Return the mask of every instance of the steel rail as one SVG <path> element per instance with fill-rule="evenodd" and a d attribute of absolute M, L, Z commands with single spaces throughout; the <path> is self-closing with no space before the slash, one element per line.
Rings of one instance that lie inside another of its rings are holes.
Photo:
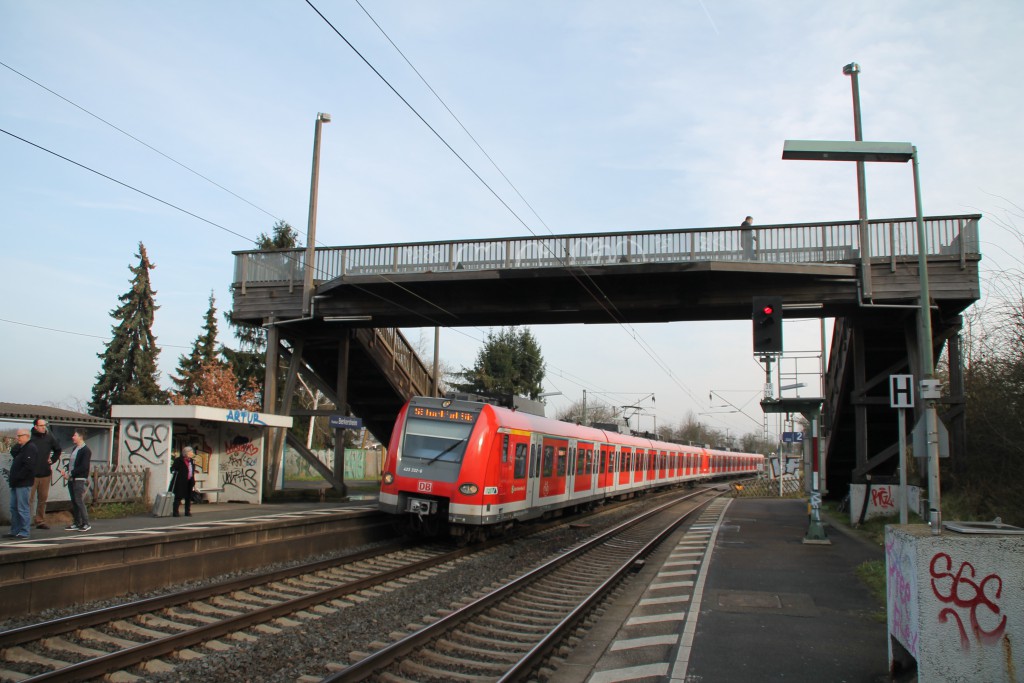
<path fill-rule="evenodd" d="M 35 640 L 138 615 L 259 585 L 334 568 L 368 559 L 394 551 L 412 547 L 411 542 L 392 542 L 381 548 L 369 549 L 350 555 L 308 563 L 263 574 L 239 578 L 144 599 L 12 629 L 0 633 L 0 649 L 23 644 Z"/>
<path fill-rule="evenodd" d="M 607 541 L 673 506 L 708 493 L 703 490 L 670 501 L 599 534 L 486 595 L 479 598 L 418 631 L 323 679 L 322 683 L 352 683 L 366 680 L 415 650 L 499 603 L 504 599 Z M 629 571 L 639 558 L 648 553 L 687 518 L 723 493 L 717 492 L 699 506 L 681 516 L 633 555 L 579 606 L 556 627 L 558 635 L 547 635 L 523 656 L 528 662 L 511 666 L 510 671 L 532 670 L 535 662 L 544 657 L 570 627 L 624 575 Z"/>

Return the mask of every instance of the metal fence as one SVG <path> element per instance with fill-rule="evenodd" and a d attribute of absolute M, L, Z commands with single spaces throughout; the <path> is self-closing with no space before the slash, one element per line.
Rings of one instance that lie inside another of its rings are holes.
<path fill-rule="evenodd" d="M 378 275 L 506 269 L 711 261 L 757 261 L 771 263 L 804 263 L 841 262 L 861 258 L 859 221 L 841 222 L 754 226 L 752 248 L 740 227 L 582 234 L 570 235 L 316 248 L 313 280 L 323 282 L 342 276 Z M 235 252 L 234 282 L 244 292 L 248 283 L 287 282 L 291 288 L 302 286 L 306 255 L 304 249 Z M 930 256 L 958 257 L 962 260 L 979 255 L 978 214 L 925 218 L 925 252 Z M 918 249 L 916 218 L 877 219 L 868 222 L 869 253 L 872 260 L 917 257 Z"/>

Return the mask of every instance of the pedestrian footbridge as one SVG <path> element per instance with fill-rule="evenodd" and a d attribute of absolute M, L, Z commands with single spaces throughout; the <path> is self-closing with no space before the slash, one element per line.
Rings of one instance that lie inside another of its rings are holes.
<path fill-rule="evenodd" d="M 918 246 L 927 254 L 935 351 L 949 344 L 950 357 L 959 368 L 960 313 L 979 297 L 979 214 L 925 217 L 924 243 L 919 245 L 915 218 L 874 219 L 863 226 L 857 221 L 754 226 L 752 234 L 733 227 L 536 236 L 315 248 L 310 258 L 305 249 L 234 252 L 233 319 L 268 329 L 268 364 L 274 373 L 280 361 L 294 370 L 287 377 L 304 376 L 363 419 L 377 437 L 386 442 L 399 407 L 411 394 L 432 394 L 434 369 L 426 367 L 397 328 L 579 323 L 626 323 L 750 319 L 752 297 L 769 294 L 783 297 L 786 316 L 832 318 L 836 320 L 822 406 L 829 489 L 845 492 L 845 482 L 893 472 L 897 439 L 895 412 L 888 408 L 888 374 L 917 373 L 915 325 L 919 287 Z M 955 450 L 963 399 L 953 395 L 947 415 Z M 280 393 L 272 386 L 267 398 L 290 395 L 287 383 Z M 281 412 L 286 404 L 265 406 Z"/>

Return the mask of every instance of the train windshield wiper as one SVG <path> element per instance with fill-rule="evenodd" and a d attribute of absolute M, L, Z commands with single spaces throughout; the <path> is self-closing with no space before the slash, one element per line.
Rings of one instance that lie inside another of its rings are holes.
<path fill-rule="evenodd" d="M 468 440 L 468 436 L 458 441 L 454 442 L 448 447 L 429 460 L 429 463 L 433 463 L 443 456 L 450 452 L 460 445 L 464 443 Z"/>

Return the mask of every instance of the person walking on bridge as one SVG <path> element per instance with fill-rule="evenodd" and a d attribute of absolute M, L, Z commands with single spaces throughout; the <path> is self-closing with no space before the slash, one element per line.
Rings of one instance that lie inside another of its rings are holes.
<path fill-rule="evenodd" d="M 741 231 L 741 238 L 742 258 L 745 260 L 755 260 L 758 238 L 752 224 L 753 220 L 752 216 L 746 216 L 740 227 Z"/>

